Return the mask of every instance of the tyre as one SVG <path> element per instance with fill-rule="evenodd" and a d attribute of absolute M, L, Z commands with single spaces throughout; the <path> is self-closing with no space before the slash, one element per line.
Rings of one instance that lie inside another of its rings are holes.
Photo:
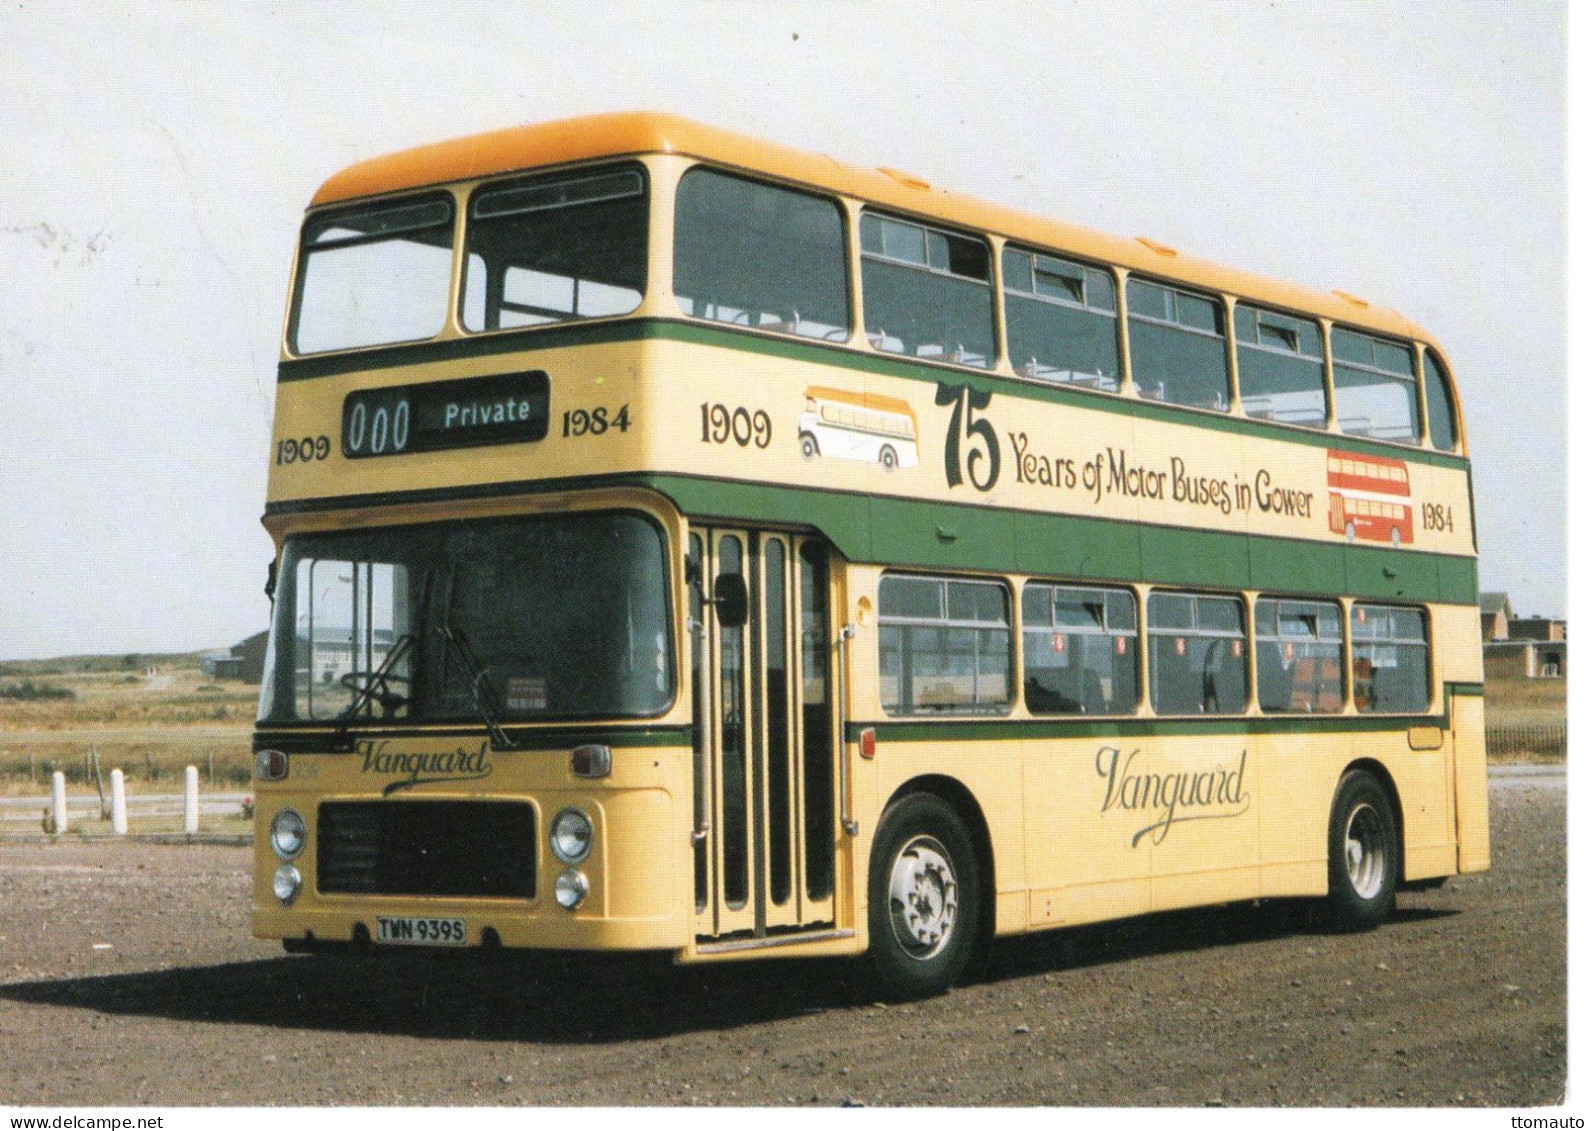
<path fill-rule="evenodd" d="M 879 460 L 885 470 L 889 472 L 893 470 L 897 467 L 898 461 L 897 455 L 894 448 L 889 445 L 884 445 L 881 450 Z"/>
<path fill-rule="evenodd" d="M 871 853 L 869 896 L 869 954 L 888 993 L 897 998 L 918 998 L 945 992 L 966 968 L 976 950 L 985 896 L 972 837 L 956 813 L 944 800 L 928 794 L 911 794 L 894 803 L 882 818 Z"/>
<path fill-rule="evenodd" d="M 818 453 L 818 446 L 817 441 L 813 435 L 805 433 L 800 436 L 802 453 L 804 460 L 813 459 Z"/>
<path fill-rule="evenodd" d="M 1400 846 L 1393 804 L 1383 784 L 1369 772 L 1353 771 L 1343 776 L 1332 806 L 1328 833 L 1329 877 L 1328 908 L 1332 924 L 1343 930 L 1366 930 L 1381 924 L 1391 913 L 1400 872 Z"/>

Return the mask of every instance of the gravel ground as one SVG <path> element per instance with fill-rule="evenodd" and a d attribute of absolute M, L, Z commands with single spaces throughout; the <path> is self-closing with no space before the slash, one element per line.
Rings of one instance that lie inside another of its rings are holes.
<path fill-rule="evenodd" d="M 1301 905 L 1285 903 L 1178 913 L 1000 942 L 984 977 L 927 1003 L 882 1005 L 860 963 L 788 961 L 674 969 L 612 959 L 436 958 L 402 952 L 368 959 L 293 957 L 248 936 L 248 850 L 214 845 L 0 843 L 0 1104 L 26 1105 L 793 1105 L 1533 1105 L 1557 1102 L 1566 1087 L 1566 778 L 1557 772 L 1491 778 L 1494 871 L 1401 899 L 1394 920 L 1369 935 L 1322 934 Z"/>

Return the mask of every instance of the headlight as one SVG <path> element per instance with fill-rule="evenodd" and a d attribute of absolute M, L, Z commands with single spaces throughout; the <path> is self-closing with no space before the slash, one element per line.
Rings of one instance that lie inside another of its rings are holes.
<path fill-rule="evenodd" d="M 283 860 L 291 860 L 298 856 L 304 847 L 306 839 L 306 825 L 301 815 L 293 809 L 287 808 L 278 812 L 273 818 L 270 831 L 270 840 L 274 852 Z"/>
<path fill-rule="evenodd" d="M 584 874 L 574 869 L 569 869 L 562 873 L 555 881 L 555 898 L 561 907 L 570 910 L 575 908 L 588 896 L 589 884 Z"/>
<path fill-rule="evenodd" d="M 284 864 L 278 868 L 274 874 L 272 884 L 274 893 L 284 905 L 290 903 L 296 896 L 302 883 L 302 878 L 297 868 L 290 864 Z"/>
<path fill-rule="evenodd" d="M 578 809 L 566 808 L 557 815 L 551 827 L 550 839 L 551 847 L 556 857 L 563 863 L 574 865 L 586 859 L 592 849 L 593 829 L 590 820 Z"/>

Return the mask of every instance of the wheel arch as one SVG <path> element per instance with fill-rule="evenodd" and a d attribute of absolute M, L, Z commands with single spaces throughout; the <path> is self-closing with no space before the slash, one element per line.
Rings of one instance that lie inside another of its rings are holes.
<path fill-rule="evenodd" d="M 1406 860 L 1405 817 L 1400 793 L 1392 776 L 1384 764 L 1373 758 L 1361 758 L 1351 762 L 1343 769 L 1341 778 L 1356 771 L 1366 771 L 1380 783 L 1389 798 L 1396 822 L 1397 856 L 1400 867 L 1398 882 L 1406 882 Z"/>
<path fill-rule="evenodd" d="M 983 887 L 987 895 L 981 910 L 980 939 L 983 945 L 994 936 L 996 895 L 994 859 L 990 830 L 982 809 L 974 795 L 962 782 L 944 775 L 924 774 L 904 782 L 893 793 L 882 808 L 882 814 L 904 797 L 917 793 L 925 793 L 937 797 L 949 805 L 964 824 L 974 843 Z"/>

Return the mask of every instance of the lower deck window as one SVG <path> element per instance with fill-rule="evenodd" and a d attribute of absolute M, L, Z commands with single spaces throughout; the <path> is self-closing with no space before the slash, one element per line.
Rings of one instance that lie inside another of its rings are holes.
<path fill-rule="evenodd" d="M 1421 610 L 1403 607 L 1358 604 L 1353 607 L 1351 630 L 1355 703 L 1358 710 L 1371 713 L 1414 713 L 1427 711 L 1430 700 L 1429 677 L 1429 649 L 1426 620 Z"/>
<path fill-rule="evenodd" d="M 1317 713 L 1337 712 L 1343 707 L 1342 634 L 1340 608 L 1331 602 L 1260 598 L 1256 604 L 1256 658 L 1259 707 L 1266 712 Z"/>
<path fill-rule="evenodd" d="M 1244 616 L 1240 598 L 1159 592 L 1148 597 L 1149 659 L 1152 707 L 1160 714 L 1239 714 L 1245 709 L 1247 697 Z"/>
<path fill-rule="evenodd" d="M 1095 589 L 1032 583 L 1025 585 L 1023 600 L 1024 657 L 1024 695 L 1027 709 L 1034 714 L 1127 714 L 1133 710 L 1138 697 L 1136 597 L 1130 591 Z"/>
<path fill-rule="evenodd" d="M 992 714 L 1005 712 L 1011 700 L 1010 662 L 1012 634 L 1006 587 L 1001 583 L 887 575 L 880 583 L 880 691 L 884 709 L 888 715 Z"/>

